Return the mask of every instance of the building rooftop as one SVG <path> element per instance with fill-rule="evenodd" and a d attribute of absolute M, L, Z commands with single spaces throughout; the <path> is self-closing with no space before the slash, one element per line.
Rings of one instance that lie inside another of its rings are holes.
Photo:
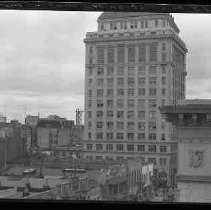
<path fill-rule="evenodd" d="M 179 105 L 202 105 L 206 104 L 207 106 L 207 104 L 211 105 L 211 99 L 185 99 L 187 100 L 183 100 L 179 102 Z"/>
<path fill-rule="evenodd" d="M 106 12 L 102 13 L 99 17 L 99 20 L 108 19 L 120 18 L 131 17 L 135 17 L 151 15 L 166 15 L 166 13 L 155 13 L 139 12 Z"/>

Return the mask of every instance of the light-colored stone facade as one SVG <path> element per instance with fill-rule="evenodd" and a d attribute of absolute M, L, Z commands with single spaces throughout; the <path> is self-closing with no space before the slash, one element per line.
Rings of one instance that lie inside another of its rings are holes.
<path fill-rule="evenodd" d="M 175 134 L 173 128 L 162 119 L 157 107 L 163 104 L 175 104 L 180 100 L 185 98 L 185 57 L 187 50 L 185 45 L 179 37 L 179 30 L 176 25 L 173 18 L 170 14 L 136 13 L 103 13 L 98 19 L 98 32 L 87 33 L 85 40 L 86 48 L 85 87 L 85 116 L 84 139 L 84 157 L 91 159 L 118 159 L 143 156 L 147 162 L 153 162 L 156 168 L 163 168 L 168 171 L 170 169 L 176 168 L 176 159 L 177 145 L 174 139 Z"/>

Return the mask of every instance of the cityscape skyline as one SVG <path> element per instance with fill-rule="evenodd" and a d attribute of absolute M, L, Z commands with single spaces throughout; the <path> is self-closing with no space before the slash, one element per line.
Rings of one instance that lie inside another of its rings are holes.
<path fill-rule="evenodd" d="M 17 119 L 22 122 L 26 114 L 36 115 L 39 111 L 41 118 L 51 114 L 56 114 L 71 119 L 75 119 L 75 111 L 77 108 L 84 109 L 84 72 L 85 56 L 84 58 L 85 47 L 83 42 L 86 32 L 98 30 L 96 22 L 101 12 L 65 12 L 43 11 L 2 11 L 2 16 L 0 21 L 0 25 L 2 33 L 0 36 L 2 51 L 0 61 L 1 65 L 0 76 L 0 95 L 1 99 L 0 104 L 0 113 L 6 114 L 8 119 Z M 185 42 L 189 51 L 187 55 L 187 98 L 207 98 L 211 97 L 211 87 L 209 84 L 209 56 L 211 53 L 207 44 L 210 41 L 208 24 L 211 20 L 211 15 L 187 14 L 173 14 L 181 32 L 180 36 Z M 18 69 L 18 74 L 15 73 Z"/>

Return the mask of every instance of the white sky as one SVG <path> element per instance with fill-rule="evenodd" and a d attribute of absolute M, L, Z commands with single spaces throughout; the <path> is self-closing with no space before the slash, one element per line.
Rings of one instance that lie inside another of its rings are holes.
<path fill-rule="evenodd" d="M 25 110 L 27 114 L 37 114 L 39 111 L 42 118 L 50 114 L 56 114 L 71 119 L 75 119 L 75 110 L 78 108 L 83 109 L 84 105 L 84 82 L 85 60 L 85 45 L 83 41 L 87 32 L 97 30 L 97 19 L 101 12 L 78 12 L 38 11 L 0 11 L 0 113 L 6 113 L 8 119 L 17 119 L 23 122 Z M 210 69 L 211 63 L 211 15 L 207 14 L 173 14 L 176 22 L 180 30 L 180 36 L 186 44 L 189 51 L 187 55 L 187 98 L 211 98 L 211 84 L 209 81 L 211 77 Z"/>

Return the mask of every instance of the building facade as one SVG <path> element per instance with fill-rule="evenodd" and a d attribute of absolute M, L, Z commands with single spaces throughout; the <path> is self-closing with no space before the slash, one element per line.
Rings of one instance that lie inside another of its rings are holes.
<path fill-rule="evenodd" d="M 169 106 L 161 107 L 161 113 L 166 114 L 166 120 L 173 123 L 176 127 L 178 131 L 178 137 L 177 135 L 178 145 L 178 160 L 177 183 L 178 192 L 177 199 L 178 202 L 211 202 L 211 163 L 210 159 L 211 149 L 211 140 L 210 142 L 211 132 L 210 128 L 211 126 L 211 100 L 185 100 L 175 107 Z"/>
<path fill-rule="evenodd" d="M 179 30 L 170 14 L 160 13 L 102 13 L 98 19 L 98 31 L 87 33 L 84 41 L 86 45 L 85 86 L 85 116 L 84 139 L 84 156 L 88 159 L 122 159 L 143 156 L 147 162 L 153 163 L 159 169 L 170 171 L 176 169 L 176 156 L 177 148 L 173 136 L 175 131 L 172 126 L 164 121 L 161 116 L 157 107 L 166 104 L 172 105 L 185 98 L 185 64 L 187 49 L 184 43 L 179 36 Z"/>

